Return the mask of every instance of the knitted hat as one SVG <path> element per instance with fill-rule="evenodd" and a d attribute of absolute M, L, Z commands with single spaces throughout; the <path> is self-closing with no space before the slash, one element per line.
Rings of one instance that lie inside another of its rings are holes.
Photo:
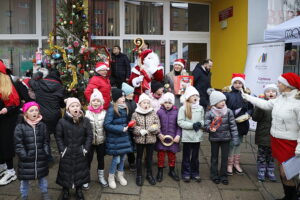
<path fill-rule="evenodd" d="M 276 91 L 277 94 L 278 92 L 278 88 L 276 84 L 268 84 L 264 86 L 264 93 L 268 90 L 272 90 Z"/>
<path fill-rule="evenodd" d="M 112 91 L 112 98 L 113 102 L 116 102 L 119 98 L 124 96 L 125 95 L 123 91 L 122 90 L 117 88 L 113 88 Z"/>
<path fill-rule="evenodd" d="M 104 62 L 97 62 L 95 67 L 95 71 L 98 72 L 100 70 L 109 70 L 109 66 Z"/>
<path fill-rule="evenodd" d="M 70 97 L 64 100 L 64 101 L 66 104 L 66 110 L 68 110 L 71 104 L 76 103 L 77 103 L 81 106 L 79 99 L 78 99 L 74 97 Z"/>
<path fill-rule="evenodd" d="M 210 103 L 210 105 L 215 105 L 222 101 L 225 101 L 226 100 L 226 96 L 221 92 L 217 91 L 212 91 L 212 92 L 209 97 Z"/>
<path fill-rule="evenodd" d="M 30 102 L 26 103 L 25 103 L 22 108 L 23 113 L 26 113 L 29 108 L 33 106 L 37 106 L 39 110 L 40 108 L 39 104 L 33 101 Z"/>
<path fill-rule="evenodd" d="M 245 74 L 239 73 L 233 73 L 232 76 L 231 84 L 232 86 L 234 82 L 238 80 L 238 81 L 242 82 L 242 83 L 245 89 Z"/>
<path fill-rule="evenodd" d="M 90 103 L 95 99 L 99 99 L 102 105 L 104 104 L 104 101 L 102 93 L 96 88 L 95 89 L 94 87 L 93 92 L 91 95 L 90 99 Z"/>
<path fill-rule="evenodd" d="M 173 104 L 175 104 L 175 98 L 174 94 L 173 94 L 169 92 L 168 92 L 164 94 L 163 95 L 161 99 L 161 103 L 170 102 Z"/>
<path fill-rule="evenodd" d="M 197 91 L 195 87 L 191 86 L 188 86 L 185 91 L 184 96 L 183 94 L 181 100 L 186 101 L 191 97 L 191 96 L 196 95 L 200 96 L 198 91 Z"/>
<path fill-rule="evenodd" d="M 6 67 L 4 63 L 2 62 L 0 62 L 0 72 L 4 74 L 8 74 L 6 72 Z"/>
<path fill-rule="evenodd" d="M 176 59 L 173 64 L 173 66 L 177 64 L 178 65 L 182 66 L 183 70 L 185 67 L 185 65 L 186 63 L 184 59 Z"/>
<path fill-rule="evenodd" d="M 149 96 L 147 94 L 143 93 L 142 93 L 139 98 L 138 104 L 139 104 L 143 101 L 145 100 L 149 100 L 151 103 L 151 100 Z"/>
<path fill-rule="evenodd" d="M 134 92 L 134 88 L 127 84 L 128 83 L 123 82 L 122 85 L 122 89 L 124 92 L 126 96 L 133 93 Z"/>
<path fill-rule="evenodd" d="M 291 88 L 298 88 L 296 89 L 300 90 L 300 78 L 297 74 L 293 73 L 289 72 L 291 73 L 286 73 L 281 75 L 278 79 L 278 81 L 287 86 Z"/>
<path fill-rule="evenodd" d="M 154 93 L 155 93 L 158 89 L 163 88 L 165 87 L 159 82 L 155 80 L 151 81 L 151 92 Z"/>

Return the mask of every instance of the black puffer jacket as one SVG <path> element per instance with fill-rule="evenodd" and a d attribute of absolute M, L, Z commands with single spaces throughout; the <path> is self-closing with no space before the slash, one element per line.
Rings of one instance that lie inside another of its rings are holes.
<path fill-rule="evenodd" d="M 48 169 L 48 156 L 50 151 L 49 147 L 49 143 L 48 136 L 45 123 L 41 122 L 38 123 L 35 128 L 31 126 L 23 119 L 21 123 L 16 126 L 14 134 L 15 151 L 19 158 L 18 169 L 18 178 L 21 180 L 30 180 L 39 179 L 48 175 L 49 170 Z"/>
<path fill-rule="evenodd" d="M 210 126 L 213 121 L 217 116 L 210 110 L 211 111 L 206 112 L 205 117 L 205 126 L 204 124 L 205 129 L 209 134 L 209 140 L 213 142 L 229 141 L 232 140 L 234 145 L 238 145 L 240 143 L 238 135 L 237 127 L 233 113 L 229 108 L 228 111 L 223 117 L 222 115 L 222 123 L 220 127 L 215 131 L 217 132 L 211 132 L 210 130 Z"/>
<path fill-rule="evenodd" d="M 122 82 L 126 82 L 126 78 L 129 79 L 131 71 L 130 61 L 126 55 L 122 53 L 117 54 L 119 55 L 112 54 L 111 71 L 111 84 L 114 85 L 116 84 L 118 88 L 119 86 L 119 89 L 122 83 Z"/>
<path fill-rule="evenodd" d="M 73 184 L 77 187 L 90 182 L 90 176 L 86 154 L 84 154 L 83 150 L 89 150 L 92 143 L 93 136 L 92 129 L 90 122 L 87 117 L 81 117 L 79 123 L 75 123 L 72 118 L 66 113 L 63 118 L 59 120 L 56 128 L 56 132 L 55 136 L 59 152 L 63 153 L 60 160 L 58 174 L 56 182 L 63 187 L 71 188 Z"/>
<path fill-rule="evenodd" d="M 37 80 L 31 79 L 29 83 L 31 87 L 35 93 L 36 97 L 36 102 L 40 105 L 40 109 L 41 113 L 44 118 L 44 122 L 46 123 L 47 127 L 51 133 L 55 133 L 55 128 L 59 119 L 61 118 L 61 113 L 60 108 L 63 108 L 64 106 L 65 90 L 55 72 L 51 72 L 45 79 L 41 79 Z"/>

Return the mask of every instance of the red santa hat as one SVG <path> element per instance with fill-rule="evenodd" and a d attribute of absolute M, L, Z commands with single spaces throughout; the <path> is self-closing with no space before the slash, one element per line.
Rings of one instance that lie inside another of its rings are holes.
<path fill-rule="evenodd" d="M 182 68 L 185 68 L 186 62 L 184 59 L 176 59 L 173 64 L 173 66 L 177 64 L 178 65 L 182 66 Z"/>
<path fill-rule="evenodd" d="M 235 81 L 239 81 L 242 82 L 242 83 L 245 88 L 245 74 L 241 73 L 233 73 L 232 76 L 231 84 L 232 86 Z"/>
<path fill-rule="evenodd" d="M 300 90 L 300 78 L 297 74 L 293 73 L 289 72 L 291 73 L 286 73 L 281 75 L 280 77 L 279 75 L 278 81 L 287 86 L 294 89 L 294 88 L 298 88 L 296 89 Z"/>
<path fill-rule="evenodd" d="M 97 64 L 96 62 L 95 71 L 98 72 L 100 70 L 109 70 L 109 65 L 108 67 L 107 63 L 103 62 L 98 62 Z"/>
<path fill-rule="evenodd" d="M 142 64 L 144 64 L 144 60 L 148 55 L 149 54 L 153 52 L 151 49 L 147 49 L 142 52 L 141 53 L 139 56 L 141 59 Z"/>
<path fill-rule="evenodd" d="M 4 74 L 8 74 L 6 72 L 6 67 L 4 63 L 2 62 L 0 62 L 0 72 Z"/>

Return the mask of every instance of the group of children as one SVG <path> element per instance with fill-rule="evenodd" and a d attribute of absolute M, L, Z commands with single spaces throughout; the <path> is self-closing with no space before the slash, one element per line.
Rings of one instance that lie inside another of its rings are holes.
<path fill-rule="evenodd" d="M 234 171 L 242 175 L 243 171 L 239 164 L 241 143 L 249 128 L 249 119 L 253 111 L 253 106 L 242 99 L 242 91 L 246 92 L 244 77 L 240 74 L 234 76 L 230 87 L 224 93 L 217 91 L 210 91 L 210 107 L 206 112 L 199 103 L 200 98 L 198 92 L 193 86 L 189 86 L 181 97 L 182 106 L 178 109 L 175 105 L 175 96 L 171 93 L 160 94 L 160 85 L 152 93 L 159 91 L 159 95 L 141 93 L 137 105 L 133 99 L 134 88 L 123 82 L 122 89 L 113 88 L 111 92 L 112 102 L 107 110 L 104 108 L 107 104 L 101 92 L 94 88 L 89 100 L 89 105 L 85 115 L 78 99 L 73 97 L 66 99 L 66 110 L 63 118 L 58 122 L 55 137 L 60 155 L 60 160 L 56 183 L 63 187 L 62 200 L 70 199 L 69 189 L 76 189 L 76 199 L 84 199 L 82 189 L 88 189 L 90 180 L 90 170 L 94 152 L 96 151 L 98 163 L 98 176 L 100 184 L 104 187 L 108 186 L 114 190 L 117 186 L 116 181 L 123 186 L 127 186 L 127 181 L 124 176 L 124 169 L 126 154 L 128 158 L 130 170 L 136 171 L 136 185 L 143 186 L 143 167 L 142 163 L 145 148 L 146 180 L 152 185 L 162 181 L 166 153 L 168 158 L 169 176 L 176 181 L 181 180 L 175 171 L 176 155 L 180 150 L 180 141 L 182 145 L 181 177 L 184 182 L 201 181 L 199 169 L 199 151 L 204 132 L 208 132 L 211 145 L 211 155 L 210 178 L 215 183 L 229 184 L 228 175 L 233 175 Z M 47 155 L 49 154 L 49 138 L 47 134 L 46 127 L 39 112 L 39 105 L 33 101 L 23 105 L 24 120 L 15 128 L 15 142 L 16 152 L 19 158 L 19 165 L 18 174 L 21 181 L 20 191 L 23 199 L 28 199 L 29 180 L 38 179 L 43 199 L 50 199 L 47 190 L 47 181 L 45 177 L 48 175 Z M 259 146 L 258 155 L 258 179 L 264 181 L 266 175 L 270 180 L 275 181 L 273 160 L 270 151 L 269 137 L 271 120 L 265 111 L 255 109 L 253 118 L 259 122 L 256 137 L 256 141 Z M 275 98 L 277 93 L 276 86 L 270 85 L 265 88 L 265 99 Z M 104 155 L 112 156 L 107 183 L 104 173 Z M 155 179 L 152 171 L 154 150 L 157 150 L 157 163 L 158 171 Z M 154 108 L 152 97 L 157 98 L 160 105 L 158 109 Z M 221 167 L 218 171 L 218 159 L 219 149 L 221 149 Z"/>

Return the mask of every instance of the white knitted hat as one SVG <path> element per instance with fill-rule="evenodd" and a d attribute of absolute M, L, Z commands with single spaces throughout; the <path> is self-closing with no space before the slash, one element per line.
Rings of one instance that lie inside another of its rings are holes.
<path fill-rule="evenodd" d="M 151 100 L 149 96 L 147 94 L 143 93 L 142 93 L 139 98 L 138 104 L 145 100 L 149 100 L 151 103 Z"/>
<path fill-rule="evenodd" d="M 93 92 L 91 95 L 90 99 L 90 103 L 95 99 L 99 99 L 102 105 L 104 104 L 104 101 L 102 93 L 96 88 L 95 89 L 94 87 Z"/>
<path fill-rule="evenodd" d="M 191 96 L 196 95 L 200 96 L 199 93 L 196 88 L 192 86 L 188 86 L 185 91 L 184 95 L 181 96 L 181 101 L 182 103 L 188 100 Z"/>
<path fill-rule="evenodd" d="M 212 92 L 209 97 L 210 103 L 211 106 L 215 105 L 224 100 L 226 100 L 226 96 L 221 92 L 217 91 L 212 91 Z"/>
<path fill-rule="evenodd" d="M 161 103 L 170 102 L 173 104 L 175 104 L 175 98 L 174 94 L 173 94 L 169 92 L 168 92 L 164 94 L 163 95 L 161 99 Z"/>
<path fill-rule="evenodd" d="M 276 84 L 268 84 L 264 86 L 264 94 L 267 90 L 271 90 L 269 89 L 276 91 L 277 94 L 278 92 L 278 88 Z"/>

